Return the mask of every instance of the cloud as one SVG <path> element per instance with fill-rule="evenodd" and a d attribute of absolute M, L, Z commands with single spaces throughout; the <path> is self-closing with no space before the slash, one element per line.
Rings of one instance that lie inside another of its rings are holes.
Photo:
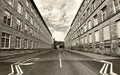
<path fill-rule="evenodd" d="M 66 34 L 64 32 L 54 31 L 53 33 L 54 35 L 52 36 L 56 39 L 55 40 L 60 41 L 64 41 L 64 38 Z M 57 37 L 58 38 L 56 38 L 56 37 Z"/>
<path fill-rule="evenodd" d="M 70 24 L 71 26 L 72 21 L 74 18 L 74 17 L 76 14 L 81 2 L 83 1 L 81 0 L 34 0 L 40 10 L 41 13 L 45 21 L 53 35 L 56 39 L 57 40 L 61 40 L 59 39 L 63 40 L 68 31 Z"/>

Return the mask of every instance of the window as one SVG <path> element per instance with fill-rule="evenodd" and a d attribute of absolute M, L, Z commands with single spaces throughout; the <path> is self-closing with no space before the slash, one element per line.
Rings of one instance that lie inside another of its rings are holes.
<path fill-rule="evenodd" d="M 120 0 L 112 0 L 113 4 L 113 9 L 115 14 L 118 9 L 119 11 L 120 6 L 119 3 L 120 5 Z"/>
<path fill-rule="evenodd" d="M 24 48 L 27 49 L 28 47 L 28 40 L 26 38 L 24 41 Z"/>
<path fill-rule="evenodd" d="M 103 28 L 103 36 L 104 34 L 103 38 L 104 36 L 104 40 L 110 40 L 110 30 L 109 26 L 107 26 Z"/>
<path fill-rule="evenodd" d="M 86 35 L 85 37 L 85 44 L 89 43 L 88 42 L 88 39 Z"/>
<path fill-rule="evenodd" d="M 23 12 L 23 8 L 22 4 L 18 2 L 18 10 L 17 10 L 21 15 Z"/>
<path fill-rule="evenodd" d="M 80 43 L 84 44 L 84 38 L 80 38 L 83 40 L 81 40 L 82 42 Z"/>
<path fill-rule="evenodd" d="M 1 44 L 1 48 L 10 48 L 10 34 L 9 34 L 2 32 Z"/>
<path fill-rule="evenodd" d="M 84 31 L 83 30 L 83 26 L 81 29 L 81 33 L 82 35 Z"/>
<path fill-rule="evenodd" d="M 25 32 L 27 35 L 28 31 L 28 27 L 29 26 L 25 25 Z"/>
<path fill-rule="evenodd" d="M 26 6 L 29 7 L 29 3 L 28 0 L 26 0 Z"/>
<path fill-rule="evenodd" d="M 89 34 L 88 39 L 89 37 L 89 43 L 92 43 L 92 34 Z"/>
<path fill-rule="evenodd" d="M 31 12 L 34 13 L 33 7 L 31 5 Z"/>
<path fill-rule="evenodd" d="M 39 26 L 37 23 L 37 22 L 34 22 L 35 29 L 36 27 L 38 30 Z"/>
<path fill-rule="evenodd" d="M 30 22 L 33 26 L 33 17 L 30 18 Z"/>
<path fill-rule="evenodd" d="M 87 11 L 87 16 L 91 15 L 90 14 L 90 8 L 88 8 Z"/>
<path fill-rule="evenodd" d="M 98 24 L 97 13 L 94 17 L 94 26 L 96 26 Z"/>
<path fill-rule="evenodd" d="M 25 13 L 25 17 L 28 21 L 29 17 L 29 14 L 27 10 Z"/>
<path fill-rule="evenodd" d="M 95 0 L 92 2 L 92 11 L 96 10 L 95 9 Z"/>
<path fill-rule="evenodd" d="M 33 33 L 33 29 L 31 27 L 30 29 L 30 35 L 34 34 Z"/>
<path fill-rule="evenodd" d="M 120 38 L 120 21 L 118 21 L 117 24 L 117 30 L 118 38 Z"/>
<path fill-rule="evenodd" d="M 14 3 L 14 0 L 8 0 L 8 2 L 12 7 Z"/>
<path fill-rule="evenodd" d="M 21 48 L 21 38 L 17 36 L 16 37 L 16 48 Z"/>
<path fill-rule="evenodd" d="M 6 10 L 5 9 L 4 16 L 4 20 L 3 21 L 5 24 L 10 26 L 11 25 L 12 17 L 11 13 Z"/>
<path fill-rule="evenodd" d="M 91 29 L 92 28 L 92 24 L 91 21 L 88 21 L 88 29 Z"/>
<path fill-rule="evenodd" d="M 31 39 L 30 43 L 31 47 L 30 45 L 31 50 L 33 47 L 33 41 Z"/>
<path fill-rule="evenodd" d="M 37 15 L 35 11 L 34 10 L 34 14 L 37 19 Z"/>
<path fill-rule="evenodd" d="M 99 34 L 99 31 L 95 31 L 95 42 L 99 42 L 100 41 L 99 36 L 100 38 Z"/>
<path fill-rule="evenodd" d="M 17 28 L 16 26 L 17 30 L 21 31 L 22 29 L 22 24 L 21 20 L 17 19 Z"/>
<path fill-rule="evenodd" d="M 85 12 L 83 15 L 83 22 L 85 19 Z"/>
<path fill-rule="evenodd" d="M 85 24 L 84 26 L 84 32 L 88 31 L 87 30 L 87 26 Z"/>
<path fill-rule="evenodd" d="M 107 16 L 106 12 L 107 6 L 103 7 L 101 10 L 102 20 L 103 22 L 106 18 L 106 14 Z"/>

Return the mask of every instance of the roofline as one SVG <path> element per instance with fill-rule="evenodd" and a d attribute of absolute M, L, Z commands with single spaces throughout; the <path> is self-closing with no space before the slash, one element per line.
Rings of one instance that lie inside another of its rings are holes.
<path fill-rule="evenodd" d="M 65 40 L 70 32 L 71 30 L 71 28 L 70 28 L 67 34 L 64 39 Z"/>
<path fill-rule="evenodd" d="M 34 6 L 37 11 L 37 12 L 42 20 L 43 22 L 50 34 L 52 37 L 52 34 L 49 29 L 46 23 L 45 22 L 45 21 L 42 16 L 35 3 L 33 0 L 30 0 Z"/>
<path fill-rule="evenodd" d="M 82 6 L 85 1 L 86 0 L 83 0 L 82 3 L 81 3 L 79 8 L 71 24 L 71 26 L 72 26 L 80 10 Z"/>
<path fill-rule="evenodd" d="M 83 0 L 82 3 L 81 3 L 79 8 L 71 24 L 70 27 L 72 26 L 79 12 L 81 7 L 83 4 L 85 0 Z M 71 29 L 72 28 L 70 28 L 64 40 L 65 40 L 69 33 Z"/>

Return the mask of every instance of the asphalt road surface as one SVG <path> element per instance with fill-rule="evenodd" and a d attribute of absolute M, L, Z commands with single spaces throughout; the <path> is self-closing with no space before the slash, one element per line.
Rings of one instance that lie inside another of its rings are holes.
<path fill-rule="evenodd" d="M 8 61 L 0 62 L 0 75 L 120 75 L 120 60 L 118 59 L 112 59 L 100 60 L 92 58 L 88 56 L 83 55 L 76 52 L 77 53 L 67 50 L 46 50 L 48 51 L 39 52 L 41 53 L 37 53 L 30 55 L 28 55 L 20 56 L 24 58 L 17 57 L 11 59 L 14 60 L 18 59 L 21 60 L 16 62 L 12 61 L 12 63 L 8 58 Z M 26 59 L 27 58 L 29 59 Z M 22 60 L 23 59 L 25 60 Z"/>

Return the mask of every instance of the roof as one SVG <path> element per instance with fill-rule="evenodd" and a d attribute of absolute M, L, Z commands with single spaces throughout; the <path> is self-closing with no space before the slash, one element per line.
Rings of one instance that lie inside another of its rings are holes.
<path fill-rule="evenodd" d="M 81 3 L 79 8 L 71 24 L 70 27 L 72 26 L 77 16 L 78 15 L 81 8 L 85 0 L 83 0 L 82 3 Z M 70 28 L 65 38 L 65 40 L 68 35 L 71 29 L 72 28 Z"/>
<path fill-rule="evenodd" d="M 52 36 L 52 35 L 49 29 L 42 16 L 35 3 L 33 0 L 30 0 L 33 5 L 34 6 L 36 10 L 43 22 L 45 26 L 49 32 L 51 36 Z"/>

